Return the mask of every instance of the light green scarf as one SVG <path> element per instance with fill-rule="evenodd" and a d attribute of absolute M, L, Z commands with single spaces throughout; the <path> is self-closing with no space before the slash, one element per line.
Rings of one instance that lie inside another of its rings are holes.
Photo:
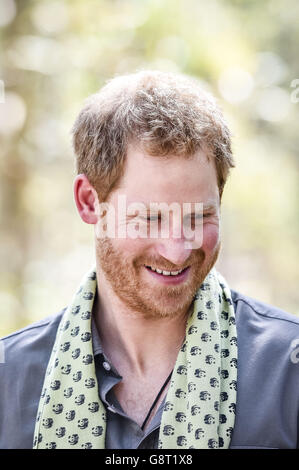
<path fill-rule="evenodd" d="M 187 321 L 185 341 L 178 354 L 162 415 L 159 436 L 159 449 L 188 448 L 229 448 L 235 417 L 237 374 L 237 351 L 235 317 L 230 291 L 223 277 L 213 267 L 194 297 L 194 308 Z M 92 346 L 91 317 L 94 298 L 96 291 L 96 273 L 94 269 L 85 276 L 81 286 L 63 315 L 48 365 L 38 409 L 34 435 L 33 449 L 63 448 L 105 448 L 106 420 L 105 408 L 99 397 Z"/>

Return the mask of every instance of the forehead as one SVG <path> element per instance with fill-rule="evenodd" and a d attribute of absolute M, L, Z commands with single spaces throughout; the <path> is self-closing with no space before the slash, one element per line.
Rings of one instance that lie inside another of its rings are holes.
<path fill-rule="evenodd" d="M 217 181 L 217 174 L 214 161 L 204 150 L 200 150 L 193 156 L 189 158 L 173 155 L 165 157 L 149 155 L 143 150 L 135 146 L 130 145 L 128 149 L 124 172 L 116 193 L 126 194 L 128 201 L 136 202 L 140 201 L 145 202 L 165 202 L 170 203 L 175 201 L 180 203 L 187 202 L 202 202 L 205 204 L 212 204 L 216 205 L 219 201 L 219 191 Z"/>

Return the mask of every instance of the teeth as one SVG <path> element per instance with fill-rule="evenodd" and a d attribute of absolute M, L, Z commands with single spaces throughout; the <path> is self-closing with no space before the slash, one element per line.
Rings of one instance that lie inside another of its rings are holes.
<path fill-rule="evenodd" d="M 158 272 L 156 273 L 162 274 L 166 276 L 173 275 L 173 276 L 176 275 L 180 274 L 183 270 L 183 269 L 176 271 L 166 271 L 154 268 L 150 267 L 152 266 L 146 266 L 148 267 L 153 271 Z"/>

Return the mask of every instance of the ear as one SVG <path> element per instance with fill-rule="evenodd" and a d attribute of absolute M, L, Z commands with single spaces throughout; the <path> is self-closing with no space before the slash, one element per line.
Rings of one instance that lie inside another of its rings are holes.
<path fill-rule="evenodd" d="M 83 221 L 88 224 L 96 224 L 98 220 L 96 213 L 97 194 L 93 186 L 89 182 L 88 178 L 83 174 L 79 174 L 81 175 L 77 175 L 74 181 L 74 197 L 77 208 L 80 216 Z"/>

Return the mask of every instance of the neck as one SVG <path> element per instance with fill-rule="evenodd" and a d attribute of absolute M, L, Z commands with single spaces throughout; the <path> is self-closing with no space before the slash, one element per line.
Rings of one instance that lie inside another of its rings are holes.
<path fill-rule="evenodd" d="M 163 364 L 168 371 L 174 366 L 179 351 L 185 337 L 187 318 L 191 308 L 172 318 L 145 318 L 138 312 L 130 310 L 115 294 L 104 277 L 98 271 L 96 280 L 101 287 L 101 292 L 97 289 L 97 296 L 94 303 L 94 312 L 95 320 L 105 355 L 110 359 L 113 364 L 120 372 L 125 370 L 138 377 L 143 377 L 152 373 Z M 100 293 L 105 292 L 105 297 Z"/>

